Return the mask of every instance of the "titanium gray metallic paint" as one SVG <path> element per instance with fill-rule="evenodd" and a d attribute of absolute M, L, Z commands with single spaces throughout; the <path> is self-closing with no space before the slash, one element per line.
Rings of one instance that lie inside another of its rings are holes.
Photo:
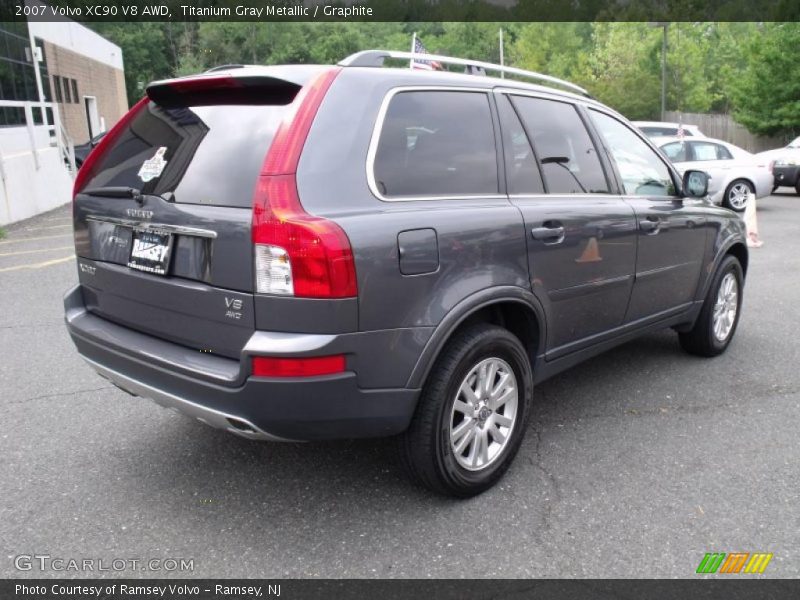
<path fill-rule="evenodd" d="M 81 285 L 66 296 L 67 325 L 83 357 L 132 380 L 253 424 L 268 435 L 300 440 L 399 433 L 408 425 L 430 368 L 454 331 L 472 315 L 497 303 L 521 308 L 538 340 L 530 350 L 537 382 L 644 332 L 664 327 L 691 328 L 717 266 L 725 253 L 734 252 L 747 268 L 744 226 L 734 213 L 700 200 L 625 197 L 612 159 L 600 151 L 611 194 L 507 196 L 502 164 L 497 196 L 381 201 L 369 187 L 368 153 L 383 100 L 399 87 L 466 88 L 486 92 L 492 102 L 498 162 L 503 156 L 494 94 L 517 92 L 576 103 L 582 115 L 587 106 L 617 115 L 593 100 L 538 86 L 487 77 L 396 69 L 344 67 L 332 84 L 309 131 L 297 171 L 298 192 L 305 211 L 338 222 L 352 243 L 358 281 L 358 299 L 315 300 L 254 294 L 249 210 L 173 204 L 149 198 L 145 207 L 155 210 L 152 221 L 212 230 L 218 238 L 186 239 L 188 260 L 174 265 L 180 271 L 167 279 L 127 270 L 124 232 L 86 217 L 125 217 L 125 209 L 137 207 L 133 200 L 79 196 L 75 212 L 76 239 Z M 250 356 L 314 356 L 345 353 L 346 374 L 298 380 L 249 378 Z M 558 244 L 532 237 L 531 231 L 556 222 L 565 228 Z M 226 296 L 242 299 L 241 318 L 231 323 L 218 308 Z M 658 234 L 642 227 L 641 220 L 659 219 Z M 586 122 L 597 146 L 596 131 Z"/>

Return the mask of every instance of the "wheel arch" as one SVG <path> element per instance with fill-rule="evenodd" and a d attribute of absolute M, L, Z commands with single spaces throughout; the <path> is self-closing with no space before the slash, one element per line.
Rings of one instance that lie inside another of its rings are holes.
<path fill-rule="evenodd" d="M 749 253 L 745 243 L 739 242 L 735 242 L 726 249 L 723 256 L 730 255 L 734 256 L 739 262 L 742 268 L 743 275 L 746 276 L 748 267 L 749 257 Z"/>
<path fill-rule="evenodd" d="M 544 353 L 545 326 L 544 311 L 536 298 L 531 292 L 518 287 L 505 286 L 480 291 L 463 300 L 451 309 L 435 329 L 417 361 L 407 383 L 407 387 L 417 389 L 423 387 L 435 362 L 448 342 L 458 331 L 475 323 L 491 323 L 503 326 L 516 336 L 526 348 L 532 365 Z"/>

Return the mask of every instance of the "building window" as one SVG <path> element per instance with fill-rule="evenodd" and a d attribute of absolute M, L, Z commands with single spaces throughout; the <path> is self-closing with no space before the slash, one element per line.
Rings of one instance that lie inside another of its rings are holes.
<path fill-rule="evenodd" d="M 53 75 L 53 86 L 55 98 L 56 102 L 60 103 L 63 102 L 61 88 L 61 78 L 57 75 Z"/>
<path fill-rule="evenodd" d="M 67 103 L 72 103 L 71 97 L 71 93 L 69 83 L 69 79 L 65 77 L 62 77 L 63 88 L 64 102 Z"/>
<path fill-rule="evenodd" d="M 25 51 L 30 52 L 27 23 L 4 22 L 0 24 L 0 100 L 33 101 L 38 100 L 34 67 Z M 5 111 L 1 119 L 12 125 L 17 119 L 17 110 Z"/>
<path fill-rule="evenodd" d="M 72 88 L 72 92 L 73 100 L 75 103 L 79 103 L 79 96 L 78 92 L 77 81 L 74 79 L 71 80 Z"/>

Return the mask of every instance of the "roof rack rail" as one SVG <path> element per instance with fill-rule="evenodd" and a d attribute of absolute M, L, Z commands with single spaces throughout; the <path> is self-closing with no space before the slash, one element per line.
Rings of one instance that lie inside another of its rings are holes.
<path fill-rule="evenodd" d="M 219 65 L 208 69 L 203 73 L 210 73 L 218 71 L 234 69 L 243 68 L 246 66 L 242 64 L 225 64 L 223 65 Z"/>
<path fill-rule="evenodd" d="M 587 97 L 592 97 L 587 90 L 573 83 L 541 73 L 486 62 L 432 54 L 415 53 L 404 51 L 372 50 L 366 50 L 351 55 L 339 62 L 339 66 L 350 67 L 382 67 L 385 59 L 389 58 L 410 60 L 415 59 L 427 61 L 434 61 L 444 64 L 458 65 L 500 72 L 545 82 L 561 86 Z"/>

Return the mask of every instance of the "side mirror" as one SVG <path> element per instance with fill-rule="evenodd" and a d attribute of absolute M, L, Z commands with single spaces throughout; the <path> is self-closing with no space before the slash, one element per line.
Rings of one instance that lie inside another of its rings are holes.
<path fill-rule="evenodd" d="M 683 191 L 685 197 L 698 198 L 703 198 L 707 195 L 710 177 L 706 172 L 697 170 L 686 170 L 683 176 Z"/>

